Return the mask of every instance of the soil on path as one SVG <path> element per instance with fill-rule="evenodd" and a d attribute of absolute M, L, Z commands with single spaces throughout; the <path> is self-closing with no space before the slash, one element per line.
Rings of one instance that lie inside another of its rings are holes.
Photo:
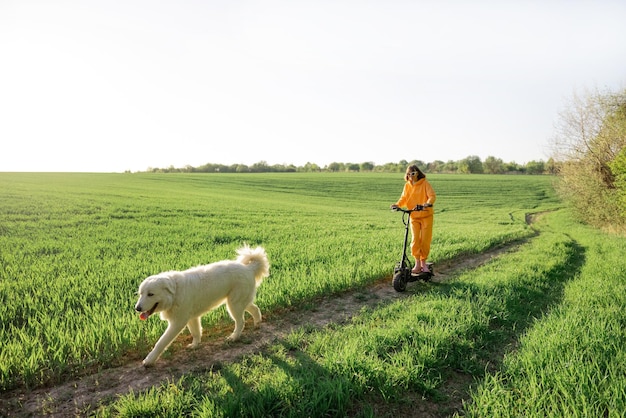
<path fill-rule="evenodd" d="M 140 357 L 126 359 L 127 363 L 122 366 L 90 372 L 59 385 L 31 390 L 22 389 L 4 393 L 0 402 L 0 416 L 79 416 L 88 414 L 100 405 L 114 401 L 118 395 L 125 394 L 132 390 L 136 393 L 164 383 L 179 380 L 184 374 L 205 372 L 224 363 L 234 362 L 248 354 L 262 352 L 264 348 L 302 326 L 321 328 L 330 323 L 343 323 L 359 312 L 364 307 L 371 307 L 409 296 L 411 292 L 398 293 L 391 286 L 391 277 L 386 277 L 367 287 L 319 299 L 307 307 L 272 312 L 267 314 L 259 327 L 253 328 L 251 321 L 247 321 L 244 333 L 238 342 L 228 344 L 225 340 L 232 330 L 232 324 L 227 322 L 222 326 L 207 331 L 199 348 L 192 350 L 183 347 L 192 341 L 188 333 L 182 333 L 153 368 L 143 368 Z M 513 251 L 520 243 L 514 243 L 479 254 L 456 259 L 436 266 L 436 273 L 432 282 L 444 282 L 451 274 L 481 265 L 504 252 Z M 446 410 L 460 410 L 466 390 L 459 387 L 458 381 L 465 381 L 460 385 L 466 388 L 469 384 L 468 379 L 461 376 L 442 389 L 450 396 Z M 428 401 L 423 401 L 423 405 L 418 408 L 413 404 L 407 416 L 438 416 L 442 406 L 428 405 Z"/>

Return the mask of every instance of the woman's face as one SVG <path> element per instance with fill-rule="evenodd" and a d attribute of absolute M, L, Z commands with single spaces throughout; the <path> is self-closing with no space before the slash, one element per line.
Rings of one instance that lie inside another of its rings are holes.
<path fill-rule="evenodd" d="M 407 177 L 410 182 L 413 183 L 417 180 L 418 172 L 416 171 L 411 171 L 407 173 Z"/>

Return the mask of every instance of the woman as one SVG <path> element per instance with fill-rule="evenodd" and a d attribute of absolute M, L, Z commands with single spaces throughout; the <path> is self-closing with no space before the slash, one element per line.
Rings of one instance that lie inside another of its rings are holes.
<path fill-rule="evenodd" d="M 424 210 L 412 212 L 410 220 L 412 234 L 411 253 L 416 261 L 413 273 L 429 272 L 426 262 L 429 254 L 432 237 L 432 231 L 434 215 L 433 205 L 436 199 L 435 191 L 427 180 L 425 174 L 415 165 L 410 165 L 406 171 L 405 178 L 406 182 L 401 197 L 395 204 L 391 205 L 392 209 L 400 207 L 404 207 L 412 209 L 419 205 L 423 206 Z"/>

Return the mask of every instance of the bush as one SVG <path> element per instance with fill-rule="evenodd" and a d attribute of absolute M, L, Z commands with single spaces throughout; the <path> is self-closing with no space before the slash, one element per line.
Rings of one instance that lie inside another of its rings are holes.
<path fill-rule="evenodd" d="M 560 161 L 560 181 L 557 188 L 564 199 L 572 205 L 580 219 L 597 227 L 626 228 L 626 177 L 624 170 L 626 163 L 622 162 L 626 141 L 626 90 L 619 93 L 586 93 L 584 97 L 574 96 L 568 108 L 561 114 L 554 143 L 555 155 Z"/>

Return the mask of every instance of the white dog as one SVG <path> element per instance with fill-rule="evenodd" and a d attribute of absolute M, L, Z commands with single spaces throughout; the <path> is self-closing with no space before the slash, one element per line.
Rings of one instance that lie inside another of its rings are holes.
<path fill-rule="evenodd" d="M 194 339 L 190 347 L 196 347 L 200 342 L 202 333 L 201 316 L 205 313 L 226 303 L 227 309 L 235 324 L 234 332 L 227 338 L 234 341 L 239 338 L 244 328 L 244 310 L 252 315 L 255 327 L 262 321 L 261 311 L 254 303 L 257 288 L 264 277 L 269 276 L 269 263 L 265 251 L 261 246 L 251 250 L 247 245 L 237 250 L 238 258 L 234 260 L 226 260 L 181 271 L 165 272 L 145 278 L 138 289 L 139 299 L 134 309 L 141 313 L 140 318 L 144 320 L 154 313 L 159 311 L 161 319 L 168 321 L 168 327 L 151 351 L 143 361 L 144 367 L 153 365 L 186 325 Z"/>

